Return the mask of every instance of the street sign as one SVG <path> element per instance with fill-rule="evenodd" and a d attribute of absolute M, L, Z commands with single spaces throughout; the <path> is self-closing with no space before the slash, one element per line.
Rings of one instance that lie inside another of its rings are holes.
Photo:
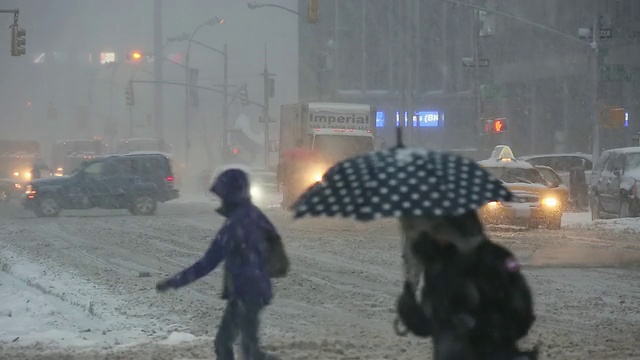
<path fill-rule="evenodd" d="M 480 87 L 480 93 L 483 99 L 491 100 L 496 99 L 503 99 L 508 98 L 508 94 L 506 88 L 502 86 L 494 84 L 482 84 Z"/>
<path fill-rule="evenodd" d="M 624 65 L 620 64 L 610 64 L 601 66 L 600 71 L 600 76 L 603 81 L 620 81 L 629 82 L 633 81 L 637 76 L 637 74 L 628 70 Z"/>
<path fill-rule="evenodd" d="M 607 27 L 605 28 L 601 28 L 599 31 L 600 40 L 601 39 L 611 39 L 612 37 L 612 29 L 611 27 Z"/>
<path fill-rule="evenodd" d="M 475 67 L 475 62 L 473 58 L 469 57 L 466 57 L 462 59 L 462 63 L 463 67 Z M 480 58 L 479 61 L 479 66 L 482 67 L 489 67 L 490 63 L 489 59 Z"/>

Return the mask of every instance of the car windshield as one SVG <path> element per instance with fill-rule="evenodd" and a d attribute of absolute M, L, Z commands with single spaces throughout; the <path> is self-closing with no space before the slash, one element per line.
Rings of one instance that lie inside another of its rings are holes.
<path fill-rule="evenodd" d="M 329 161 L 340 161 L 353 156 L 362 154 L 374 150 L 374 143 L 372 137 L 364 136 L 334 135 L 316 135 L 314 141 L 314 150 L 315 150 Z"/>
<path fill-rule="evenodd" d="M 541 168 L 537 168 L 537 169 L 540 174 L 547 182 L 551 184 L 555 184 L 559 185 L 563 183 L 562 182 L 561 178 L 551 169 Z"/>
<path fill-rule="evenodd" d="M 275 184 L 276 182 L 276 175 L 273 173 L 254 173 L 250 176 L 252 176 L 252 181 L 257 183 L 266 184 Z"/>
<path fill-rule="evenodd" d="M 640 169 L 640 153 L 629 153 L 631 154 L 626 154 L 625 167 L 626 170 L 631 170 Z"/>
<path fill-rule="evenodd" d="M 528 168 L 493 167 L 486 167 L 484 168 L 492 174 L 492 175 L 506 183 L 518 183 L 537 184 L 541 184 L 546 186 L 546 182 L 540 174 L 536 169 Z"/>

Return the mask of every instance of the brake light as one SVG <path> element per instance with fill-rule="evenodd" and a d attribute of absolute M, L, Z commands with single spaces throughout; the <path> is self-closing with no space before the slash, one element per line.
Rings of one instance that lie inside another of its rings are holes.
<path fill-rule="evenodd" d="M 166 181 L 171 182 L 175 181 L 173 180 L 175 179 L 171 176 L 167 176 L 169 177 L 166 177 Z"/>
<path fill-rule="evenodd" d="M 233 149 L 233 154 L 236 155 L 238 154 L 238 149 L 239 148 L 235 147 Z"/>

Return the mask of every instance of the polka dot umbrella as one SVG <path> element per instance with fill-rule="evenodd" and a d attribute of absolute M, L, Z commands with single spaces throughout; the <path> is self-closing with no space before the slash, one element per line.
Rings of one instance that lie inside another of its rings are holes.
<path fill-rule="evenodd" d="M 469 211 L 478 209 L 491 201 L 511 201 L 512 195 L 502 183 L 473 161 L 454 154 L 427 150 L 418 148 L 406 148 L 402 145 L 399 134 L 399 145 L 391 149 L 370 153 L 345 160 L 335 165 L 326 172 L 321 181 L 308 189 L 296 202 L 293 207 L 295 219 L 307 216 L 340 216 L 363 221 L 373 220 L 385 217 L 461 215 Z"/>

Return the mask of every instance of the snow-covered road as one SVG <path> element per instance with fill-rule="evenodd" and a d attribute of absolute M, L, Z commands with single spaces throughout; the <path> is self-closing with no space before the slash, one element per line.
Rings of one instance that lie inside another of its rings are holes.
<path fill-rule="evenodd" d="M 222 222 L 213 212 L 214 204 L 181 201 L 163 205 L 155 217 L 134 217 L 122 212 L 68 212 L 58 219 L 39 219 L 14 208 L 0 213 L 0 359 L 58 359 L 62 358 L 89 359 L 213 359 L 210 344 L 224 304 L 219 298 L 221 279 L 219 271 L 186 289 L 158 296 L 154 289 L 156 281 L 195 261 L 209 244 L 208 238 Z M 293 222 L 287 214 L 277 209 L 266 210 L 283 234 L 293 267 L 290 276 L 275 283 L 275 301 L 263 316 L 265 347 L 289 359 L 403 359 L 428 358 L 429 341 L 396 337 L 392 330 L 395 300 L 401 288 L 401 271 L 397 227 L 393 221 L 365 224 L 339 220 L 307 220 Z M 583 215 L 570 215 L 563 231 L 525 231 L 509 228 L 490 228 L 493 237 L 511 248 L 521 259 L 535 292 L 538 320 L 526 343 L 532 345 L 539 342 L 547 358 L 576 359 L 640 359 L 640 235 L 631 219 L 622 227 L 608 221 L 589 226 Z"/>

